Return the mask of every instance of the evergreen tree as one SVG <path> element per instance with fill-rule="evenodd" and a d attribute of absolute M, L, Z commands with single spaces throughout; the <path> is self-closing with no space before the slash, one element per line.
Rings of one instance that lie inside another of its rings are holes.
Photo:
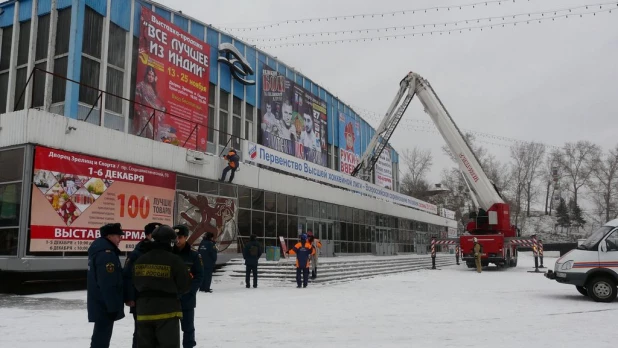
<path fill-rule="evenodd" d="M 560 202 L 556 210 L 556 214 L 558 225 L 562 227 L 567 227 L 571 225 L 571 218 L 570 218 L 568 209 L 564 199 L 560 197 Z"/>
<path fill-rule="evenodd" d="M 586 222 L 587 221 L 583 218 L 581 209 L 577 203 L 574 203 L 571 209 L 571 220 L 575 226 L 583 226 Z"/>

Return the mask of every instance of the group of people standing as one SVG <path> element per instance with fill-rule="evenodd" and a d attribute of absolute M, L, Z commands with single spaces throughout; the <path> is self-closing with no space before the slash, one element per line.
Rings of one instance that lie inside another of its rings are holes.
<path fill-rule="evenodd" d="M 145 238 L 139 242 L 126 259 L 124 266 L 120 264 L 120 251 L 118 246 L 124 234 L 120 223 L 103 225 L 100 230 L 101 236 L 92 243 L 88 251 L 87 304 L 89 322 L 95 323 L 90 348 L 109 347 L 113 329 L 114 322 L 125 317 L 124 306 L 128 306 L 135 322 L 133 340 L 133 347 L 179 347 L 180 339 L 180 328 L 183 332 L 182 345 L 185 348 L 196 346 L 194 320 L 196 304 L 196 294 L 199 290 L 209 293 L 214 269 L 217 257 L 217 252 L 212 233 L 208 233 L 202 241 L 197 253 L 187 242 L 189 229 L 183 225 L 170 226 L 157 223 L 150 223 L 144 227 Z"/>

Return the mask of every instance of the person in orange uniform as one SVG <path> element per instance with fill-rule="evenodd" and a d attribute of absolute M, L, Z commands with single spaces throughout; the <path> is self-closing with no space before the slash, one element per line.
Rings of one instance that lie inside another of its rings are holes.
<path fill-rule="evenodd" d="M 222 175 L 222 176 L 219 181 L 224 182 L 228 172 L 229 171 L 231 170 L 230 178 L 229 179 L 229 184 L 233 181 L 235 173 L 239 166 L 239 157 L 237 154 L 236 150 L 232 149 L 228 152 L 228 155 L 223 156 L 228 162 L 228 166 L 223 170 Z"/>
<path fill-rule="evenodd" d="M 311 257 L 316 253 L 315 249 L 307 240 L 307 235 L 303 233 L 300 237 L 301 241 L 289 250 L 289 254 L 297 256 L 296 264 L 296 274 L 297 288 L 301 288 L 301 271 L 303 276 L 303 288 L 307 288 L 310 263 Z"/>
<path fill-rule="evenodd" d="M 311 279 L 315 279 L 317 276 L 317 272 L 318 260 L 319 252 L 322 247 L 322 244 L 320 240 L 316 238 L 315 237 L 312 230 L 308 230 L 307 232 L 308 238 L 308 242 L 312 245 L 316 252 L 315 253 L 311 258 Z"/>

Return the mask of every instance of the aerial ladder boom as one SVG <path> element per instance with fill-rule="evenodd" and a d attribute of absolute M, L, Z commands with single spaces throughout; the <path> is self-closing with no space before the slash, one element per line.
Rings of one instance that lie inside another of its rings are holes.
<path fill-rule="evenodd" d="M 509 207 L 504 201 L 494 185 L 484 172 L 479 162 L 465 138 L 436 94 L 429 82 L 416 73 L 410 72 L 400 83 L 400 89 L 379 127 L 367 148 L 359 164 L 352 173 L 353 176 L 362 169 L 366 172 L 372 170 L 381 153 L 412 99 L 415 94 L 423 105 L 426 113 L 430 116 L 458 164 L 471 191 L 476 197 L 475 203 L 479 209 L 479 216 L 485 217 L 477 224 L 476 229 L 483 230 L 487 233 L 500 232 L 507 236 L 515 236 L 515 229 L 510 225 Z M 404 99 L 400 106 L 395 110 L 403 97 Z"/>

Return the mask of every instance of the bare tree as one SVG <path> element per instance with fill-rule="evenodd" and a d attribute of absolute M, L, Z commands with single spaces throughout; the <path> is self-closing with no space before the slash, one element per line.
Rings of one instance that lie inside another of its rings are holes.
<path fill-rule="evenodd" d="M 576 143 L 569 143 L 565 144 L 561 158 L 561 166 L 565 176 L 569 182 L 569 189 L 573 194 L 573 200 L 576 205 L 578 202 L 578 194 L 580 189 L 584 186 L 589 184 L 594 168 L 594 158 L 598 157 L 601 150 L 599 146 L 588 141 L 579 141 Z"/>
<path fill-rule="evenodd" d="M 403 159 L 407 166 L 407 170 L 402 181 L 402 192 L 411 196 L 418 197 L 428 190 L 429 185 L 425 179 L 425 177 L 430 170 L 433 163 L 433 158 L 430 149 L 421 149 L 416 146 L 412 149 L 405 149 L 402 153 Z"/>
<path fill-rule="evenodd" d="M 540 166 L 543 160 L 546 151 L 545 145 L 538 143 L 534 143 L 532 142 L 527 144 L 527 159 L 528 173 L 527 177 L 525 195 L 526 193 L 526 212 L 528 217 L 530 217 L 531 202 L 537 193 L 535 183 L 541 173 Z"/>
<path fill-rule="evenodd" d="M 544 208 L 545 215 L 551 215 L 553 204 L 554 199 L 555 185 L 552 186 L 552 182 L 556 181 L 560 179 L 560 172 L 558 168 L 560 164 L 560 160 L 561 152 L 558 150 L 553 150 L 547 157 L 544 164 L 542 176 L 546 183 L 546 187 L 545 210 Z"/>
<path fill-rule="evenodd" d="M 517 225 L 521 211 L 522 203 L 522 197 L 525 186 L 527 182 L 527 177 L 529 173 L 527 162 L 526 143 L 517 143 L 510 148 L 511 156 L 513 161 L 512 165 L 512 182 L 514 193 L 514 205 L 511 207 L 514 209 L 515 217 L 515 224 Z"/>
<path fill-rule="evenodd" d="M 609 221 L 610 217 L 614 217 L 616 213 L 616 209 L 618 192 L 618 144 L 616 148 L 609 150 L 604 156 L 600 154 L 594 158 L 592 186 L 593 195 L 593 199 L 600 211 L 605 213 L 605 222 Z"/>

